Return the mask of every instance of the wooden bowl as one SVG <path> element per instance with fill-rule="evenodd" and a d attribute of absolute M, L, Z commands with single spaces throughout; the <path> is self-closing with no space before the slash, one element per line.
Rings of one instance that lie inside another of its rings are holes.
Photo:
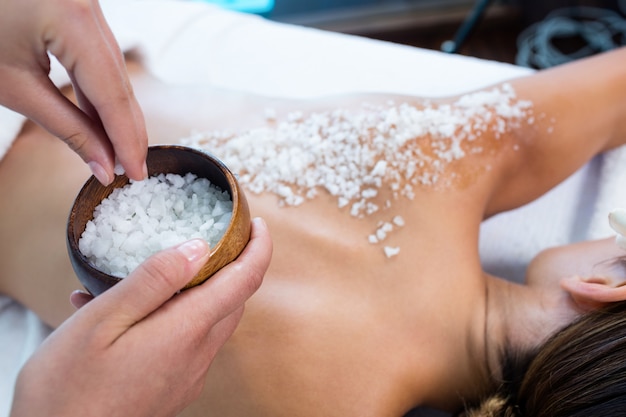
<path fill-rule="evenodd" d="M 208 261 L 197 275 L 187 284 L 186 289 L 202 283 L 221 268 L 235 259 L 248 243 L 250 235 L 250 215 L 247 200 L 234 175 L 221 161 L 207 153 L 188 147 L 172 145 L 149 146 L 147 158 L 148 175 L 152 176 L 164 173 L 171 173 L 182 175 L 189 173 L 205 178 L 218 187 L 229 192 L 233 205 L 233 211 L 231 221 L 220 241 L 212 248 Z M 67 227 L 67 246 L 72 266 L 80 281 L 91 294 L 97 296 L 123 279 L 103 272 L 93 267 L 85 256 L 80 252 L 78 243 L 88 221 L 92 219 L 95 207 L 104 199 L 110 195 L 114 189 L 129 184 L 129 179 L 124 175 L 115 177 L 113 183 L 105 187 L 93 177 L 89 178 L 78 194 L 70 211 Z"/>

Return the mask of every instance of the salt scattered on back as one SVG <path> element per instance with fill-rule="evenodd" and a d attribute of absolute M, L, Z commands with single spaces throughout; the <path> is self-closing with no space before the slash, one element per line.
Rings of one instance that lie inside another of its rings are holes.
<path fill-rule="evenodd" d="M 475 141 L 486 131 L 497 139 L 515 124 L 532 117 L 532 103 L 518 99 L 512 86 L 507 84 L 498 88 L 467 94 L 450 103 L 415 105 L 405 103 L 376 106 L 364 104 L 357 112 L 339 109 L 305 115 L 298 111 L 289 114 L 285 121 L 273 123 L 271 127 L 262 127 L 241 132 L 222 131 L 199 133 L 184 140 L 190 146 L 209 149 L 223 160 L 238 177 L 241 184 L 254 193 L 270 192 L 277 195 L 281 205 L 298 205 L 316 196 L 321 189 L 336 197 L 338 208 L 345 208 L 354 217 L 364 217 L 380 211 L 381 207 L 375 202 L 381 187 L 386 186 L 392 191 L 394 200 L 400 197 L 414 199 L 416 187 L 432 187 L 438 184 L 445 186 L 447 168 L 452 162 L 462 159 L 469 153 L 475 154 L 483 152 L 483 147 Z M 371 243 L 379 242 L 386 230 L 367 236 Z M 392 223 L 401 227 L 405 222 L 400 218 Z M 386 201 L 382 207 L 392 209 L 392 201 Z"/>
<path fill-rule="evenodd" d="M 148 257 L 156 252 L 194 238 L 201 238 L 207 241 L 210 246 L 215 246 L 224 234 L 231 220 L 233 205 L 229 193 L 220 189 L 208 180 L 189 173 L 184 176 L 173 174 L 160 174 L 141 181 L 131 181 L 128 185 L 116 189 L 95 208 L 93 219 L 88 222 L 79 242 L 79 249 L 89 260 L 92 265 L 103 272 L 120 277 L 126 276 Z"/>

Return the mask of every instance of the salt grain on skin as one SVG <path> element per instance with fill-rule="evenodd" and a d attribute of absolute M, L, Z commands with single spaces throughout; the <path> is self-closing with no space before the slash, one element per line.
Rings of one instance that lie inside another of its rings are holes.
<path fill-rule="evenodd" d="M 156 252 L 194 238 L 201 238 L 208 242 L 210 246 L 215 246 L 224 234 L 231 220 L 233 206 L 229 193 L 220 189 L 204 178 L 199 178 L 193 174 L 182 176 L 174 174 L 161 174 L 142 181 L 132 181 L 126 186 L 116 189 L 95 208 L 93 219 L 88 222 L 79 242 L 79 249 L 95 268 L 114 276 L 125 277 L 142 262 Z"/>
<path fill-rule="evenodd" d="M 184 141 L 188 145 L 206 149 L 219 156 L 239 177 L 240 183 L 253 193 L 269 192 L 278 196 L 281 205 L 299 205 L 316 196 L 319 188 L 337 198 L 338 208 L 346 208 L 353 217 L 371 216 L 382 208 L 374 202 L 384 184 L 392 191 L 394 200 L 400 197 L 414 199 L 416 187 L 445 185 L 446 169 L 450 163 L 465 157 L 467 152 L 480 153 L 483 148 L 470 146 L 477 136 L 489 131 L 498 139 L 514 124 L 532 117 L 532 104 L 518 99 L 511 85 L 504 85 L 499 88 L 464 95 L 452 103 L 443 105 L 427 104 L 419 108 L 406 103 L 375 106 L 365 104 L 358 113 L 339 109 L 305 115 L 299 111 L 289 114 L 284 122 L 277 122 L 271 127 L 263 127 L 236 133 L 221 131 L 196 134 Z M 432 153 L 425 153 L 417 139 L 428 137 Z M 385 252 L 388 257 L 397 255 L 395 248 L 386 247 Z M 368 237 L 370 242 L 383 240 L 375 234 Z M 393 209 L 389 199 L 384 204 L 384 209 Z"/>
<path fill-rule="evenodd" d="M 383 248 L 385 255 L 389 258 L 390 258 L 399 254 L 400 250 L 400 248 L 398 247 L 394 247 L 386 246 Z"/>

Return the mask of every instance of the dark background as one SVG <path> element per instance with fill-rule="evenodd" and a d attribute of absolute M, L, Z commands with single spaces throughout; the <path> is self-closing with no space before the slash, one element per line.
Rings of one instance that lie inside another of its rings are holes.
<path fill-rule="evenodd" d="M 460 27 L 480 1 L 457 0 L 310 0 L 306 1 L 276 0 L 274 9 L 265 15 L 270 19 L 283 22 L 293 23 L 431 49 L 440 50 L 443 42 L 453 39 Z M 581 7 L 609 11 L 625 18 L 626 0 L 594 0 L 582 1 L 560 0 L 494 0 L 483 2 L 486 6 L 464 40 L 455 52 L 465 55 L 511 63 L 515 63 L 518 50 L 518 38 L 524 30 L 546 19 L 551 13 L 574 10 Z M 565 54 L 574 53 L 588 45 L 588 40 L 575 36 L 553 39 L 554 44 Z M 621 45 L 626 44 L 626 28 L 621 35 L 615 37 L 615 43 Z"/>

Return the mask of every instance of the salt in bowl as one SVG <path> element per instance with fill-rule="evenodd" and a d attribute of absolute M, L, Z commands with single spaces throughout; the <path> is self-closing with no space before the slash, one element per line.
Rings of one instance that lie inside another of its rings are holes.
<path fill-rule="evenodd" d="M 233 204 L 233 210 L 230 223 L 218 243 L 212 247 L 209 259 L 200 271 L 185 287 L 186 289 L 202 283 L 221 268 L 232 261 L 242 252 L 250 238 L 250 214 L 246 197 L 232 172 L 218 159 L 208 153 L 187 147 L 175 145 L 149 146 L 147 158 L 148 176 L 171 173 L 183 176 L 190 172 L 200 178 L 206 178 L 214 185 L 229 193 Z M 88 222 L 93 218 L 94 209 L 117 188 L 122 187 L 129 183 L 129 179 L 124 175 L 118 175 L 109 186 L 104 186 L 92 176 L 84 185 L 78 194 L 70 211 L 67 226 L 67 245 L 71 263 L 81 283 L 94 296 L 99 295 L 123 279 L 103 272 L 95 268 L 79 249 L 79 242 Z"/>

